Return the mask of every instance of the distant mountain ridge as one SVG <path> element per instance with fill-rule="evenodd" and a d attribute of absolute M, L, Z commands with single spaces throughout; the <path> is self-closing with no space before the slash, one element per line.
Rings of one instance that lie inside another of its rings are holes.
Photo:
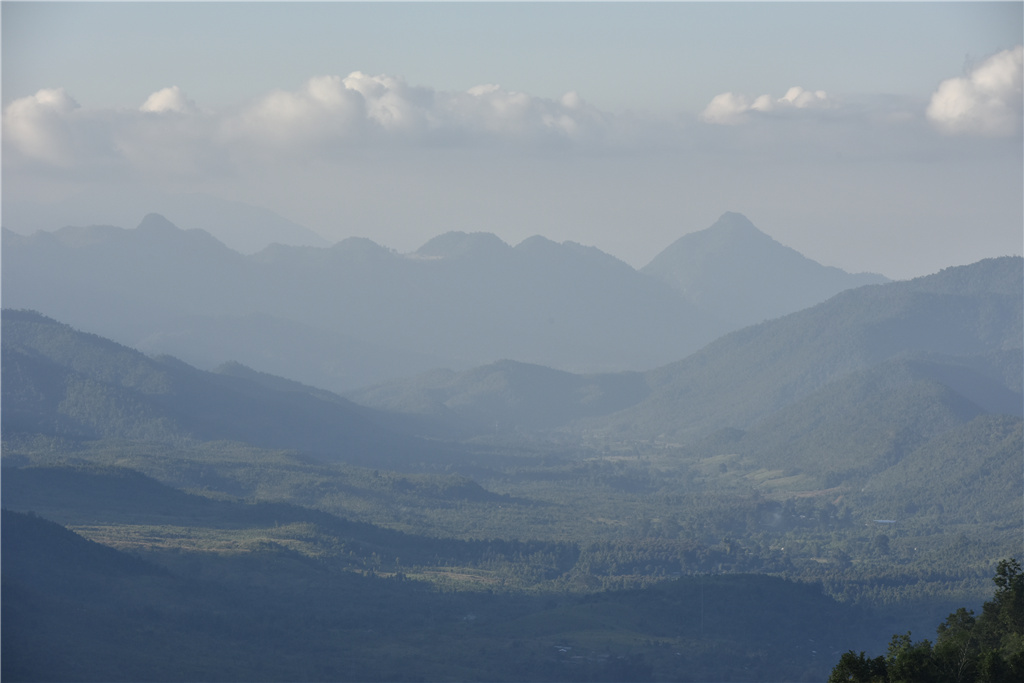
<path fill-rule="evenodd" d="M 945 270 L 913 280 L 869 286 L 843 292 L 820 305 L 725 335 L 688 358 L 645 373 L 652 391 L 645 400 L 615 416 L 604 417 L 599 428 L 606 433 L 641 438 L 681 439 L 727 427 L 745 428 L 785 404 L 807 396 L 835 380 L 900 356 L 928 354 L 963 358 L 1022 348 L 1022 304 L 1024 297 L 1024 260 L 1018 257 L 1003 257 Z M 1020 392 L 1020 379 L 1007 380 L 1012 391 Z"/>
<path fill-rule="evenodd" d="M 460 373 L 431 373 L 347 394 L 355 401 L 384 409 L 431 416 L 481 431 L 558 429 L 584 437 L 628 441 L 637 440 L 692 444 L 724 430 L 734 430 L 737 436 L 751 430 L 746 445 L 754 451 L 767 452 L 766 444 L 781 444 L 797 434 L 812 440 L 846 432 L 851 441 L 834 448 L 861 447 L 889 429 L 887 421 L 904 414 L 908 421 L 921 419 L 901 448 L 984 414 L 1024 417 L 1022 351 L 1024 327 L 1022 323 L 1024 260 L 1008 257 L 950 269 L 923 278 L 853 289 L 811 308 L 726 335 L 684 359 L 646 372 L 575 375 L 504 361 Z M 884 405 L 883 394 L 891 407 L 905 403 L 899 411 L 878 414 L 873 405 Z"/>
<path fill-rule="evenodd" d="M 402 255 L 364 238 L 349 238 L 330 247 L 272 245 L 247 257 L 200 230 L 180 230 L 162 216 L 149 214 L 134 231 L 99 225 L 25 236 L 3 231 L 3 306 L 33 309 L 149 353 L 167 353 L 206 369 L 231 361 L 335 391 L 346 391 L 443 367 L 459 372 L 502 359 L 578 373 L 646 370 L 683 358 L 749 318 L 771 317 L 826 298 L 841 286 L 854 286 L 863 280 L 807 261 L 810 271 L 828 271 L 831 281 L 809 278 L 799 281 L 800 300 L 780 295 L 772 282 L 791 282 L 793 268 L 777 254 L 804 258 L 774 242 L 737 214 L 728 214 L 707 232 L 719 246 L 707 253 L 717 265 L 730 255 L 764 259 L 759 271 L 770 274 L 742 284 L 729 268 L 707 267 L 694 271 L 702 296 L 682 295 L 677 284 L 656 265 L 687 262 L 678 255 L 686 237 L 642 272 L 596 248 L 534 236 L 512 247 L 493 234 L 452 232 L 433 238 L 412 254 Z M 737 308 L 733 313 L 716 307 L 727 304 Z"/>
<path fill-rule="evenodd" d="M 3 311 L 4 437 L 37 434 L 70 439 L 229 439 L 265 448 L 294 449 L 317 457 L 361 463 L 443 460 L 449 456 L 438 442 L 413 438 L 411 434 L 444 439 L 480 435 L 566 438 L 613 448 L 641 441 L 725 464 L 793 492 L 855 485 L 862 492 L 888 490 L 896 473 L 929 472 L 917 485 L 913 506 L 923 506 L 940 486 L 955 486 L 960 476 L 1004 488 L 1020 478 L 1021 427 L 1024 415 L 1024 258 L 1006 257 L 948 269 L 923 278 L 852 289 L 812 308 L 728 334 L 685 359 L 649 371 L 582 375 L 506 360 L 462 372 L 436 371 L 350 394 L 361 406 L 333 394 L 232 363 L 210 374 L 168 357 L 152 358 L 99 336 L 84 334 L 31 311 Z M 999 519 L 1015 498 L 1001 493 L 984 504 L 964 507 Z M 951 459 L 957 451 L 971 456 L 947 471 L 929 471 L 931 458 Z M 893 499 L 864 494 L 881 513 Z"/>
<path fill-rule="evenodd" d="M 5 198 L 3 209 L 4 227 L 21 234 L 29 234 L 36 231 L 52 231 L 68 225 L 129 225 L 152 212 L 159 213 L 184 229 L 201 229 L 211 234 L 228 247 L 243 254 L 253 254 L 274 243 L 302 246 L 326 247 L 330 243 L 313 231 L 281 216 L 271 210 L 239 202 L 225 200 L 201 193 L 172 194 L 133 190 L 109 194 L 85 194 L 55 203 L 41 203 Z"/>
<path fill-rule="evenodd" d="M 754 324 L 814 305 L 846 289 L 889 281 L 884 276 L 870 273 L 850 274 L 837 268 L 823 266 L 780 244 L 758 229 L 742 214 L 727 212 L 709 228 L 683 236 L 660 253 L 641 271 L 672 286 L 688 301 L 706 310 L 715 310 L 738 326 Z"/>

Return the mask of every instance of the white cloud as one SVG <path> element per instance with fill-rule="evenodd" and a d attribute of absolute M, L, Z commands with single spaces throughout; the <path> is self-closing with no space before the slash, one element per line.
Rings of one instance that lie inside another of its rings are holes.
<path fill-rule="evenodd" d="M 345 77 L 322 76 L 311 79 L 299 91 L 276 91 L 224 121 L 224 131 L 231 140 L 284 145 L 321 142 L 363 142 L 370 138 L 383 139 L 391 138 L 428 144 L 436 142 L 539 139 L 548 140 L 552 137 L 575 140 L 602 135 L 612 117 L 589 105 L 574 91 L 556 101 L 539 98 L 491 84 L 480 85 L 461 92 L 446 92 L 408 85 L 402 78 L 354 72 Z"/>
<path fill-rule="evenodd" d="M 786 94 L 779 101 L 780 104 L 787 104 L 799 109 L 827 107 L 831 105 L 827 95 L 824 90 L 818 90 L 813 92 L 805 90 L 802 87 L 796 86 L 789 89 Z"/>
<path fill-rule="evenodd" d="M 365 118 L 365 99 L 357 90 L 349 89 L 339 76 L 320 76 L 310 79 L 298 92 L 275 91 L 242 110 L 240 114 L 225 118 L 224 129 L 228 138 L 245 142 L 267 143 L 287 145 L 336 138 L 354 133 Z"/>
<path fill-rule="evenodd" d="M 15 100 L 4 110 L 4 140 L 12 145 L 29 158 L 60 166 L 71 163 L 73 142 L 68 123 L 71 116 L 80 106 L 61 88 L 40 90 L 34 95 Z"/>
<path fill-rule="evenodd" d="M 708 123 L 724 125 L 735 125 L 747 121 L 753 112 L 764 114 L 784 112 L 788 110 L 822 109 L 836 106 L 824 90 L 810 91 L 798 86 L 793 86 L 782 97 L 776 99 L 769 95 L 765 94 L 752 98 L 746 95 L 729 92 L 715 96 L 700 115 L 700 119 Z"/>
<path fill-rule="evenodd" d="M 1019 45 L 1012 49 L 1003 51 L 982 62 L 966 76 L 948 79 L 942 82 L 932 97 L 926 113 L 930 121 L 942 131 L 951 134 L 979 135 L 996 137 L 1016 135 L 1021 129 L 1022 111 L 1022 78 L 1024 59 L 1024 46 Z"/>
<path fill-rule="evenodd" d="M 313 77 L 297 89 L 275 91 L 244 105 L 219 111 L 204 111 L 176 85 L 153 92 L 137 109 L 91 109 L 79 106 L 63 89 L 45 90 L 10 103 L 3 116 L 4 161 L 9 169 L 22 162 L 81 169 L 86 173 L 101 162 L 104 172 L 142 173 L 150 177 L 197 177 L 205 171 L 228 173 L 283 158 L 341 160 L 354 148 L 370 145 L 491 147 L 500 146 L 622 144 L 617 134 L 635 127 L 593 107 L 574 91 L 555 99 L 541 98 L 489 84 L 455 92 L 411 86 L 402 79 L 386 75 L 370 75 L 356 71 L 346 76 L 328 75 Z"/>
<path fill-rule="evenodd" d="M 752 105 L 748 97 L 731 92 L 727 92 L 715 96 L 701 114 L 701 119 L 709 123 L 728 125 L 740 123 L 744 120 L 743 115 L 751 109 Z M 762 97 L 757 99 L 758 107 L 762 111 L 771 104 L 770 98 L 766 101 L 762 101 Z"/>
<path fill-rule="evenodd" d="M 761 121 L 771 126 L 770 134 L 761 126 L 693 127 L 691 117 L 663 118 L 633 114 L 613 115 L 598 109 L 572 90 L 557 98 L 542 98 L 489 83 L 456 92 L 409 85 L 399 77 L 358 73 L 316 76 L 293 90 L 278 90 L 234 108 L 210 111 L 194 103 L 177 85 L 155 91 L 136 109 L 96 109 L 80 106 L 64 90 L 45 90 L 10 103 L 3 115 L 4 167 L 13 173 L 19 164 L 77 169 L 77 177 L 94 177 L 99 173 L 144 177 L 155 182 L 188 182 L 211 175 L 223 178 L 278 173 L 286 163 L 345 165 L 361 150 L 390 148 L 395 153 L 446 148 L 493 150 L 500 148 L 530 154 L 540 149 L 547 158 L 552 150 L 639 155 L 656 150 L 689 153 L 712 148 L 743 154 L 822 155 L 876 155 L 894 146 L 876 141 L 900 140 L 899 153 L 934 139 L 916 104 L 917 117 L 895 124 L 877 117 L 878 105 L 845 101 L 840 116 L 829 116 L 830 126 L 806 126 L 808 112 L 838 106 L 826 93 L 794 86 L 779 96 L 724 93 L 715 97 L 700 116 L 706 123 L 729 124 Z M 979 70 L 978 83 L 999 82 L 1002 70 Z M 927 141 L 914 136 L 914 132 L 925 132 Z"/>
<path fill-rule="evenodd" d="M 168 112 L 183 113 L 196 113 L 198 110 L 194 102 L 188 99 L 178 86 L 164 88 L 150 95 L 140 108 L 141 112 L 160 113 Z"/>

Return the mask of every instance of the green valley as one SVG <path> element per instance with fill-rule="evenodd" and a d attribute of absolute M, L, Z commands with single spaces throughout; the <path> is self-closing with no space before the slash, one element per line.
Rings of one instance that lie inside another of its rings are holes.
<path fill-rule="evenodd" d="M 152 357 L 30 311 L 3 311 L 3 676 L 10 680 L 564 680 L 823 681 L 845 651 L 881 651 L 893 633 L 925 634 L 957 607 L 981 608 L 998 562 L 1020 553 L 1024 480 L 1021 402 L 1020 259 L 1003 259 L 916 280 L 854 289 L 811 309 L 733 333 L 678 363 L 644 373 L 577 375 L 506 361 L 465 373 L 439 373 L 352 394 L 375 407 L 232 363 L 206 372 L 169 357 Z M 914 333 L 929 326 L 956 331 L 941 339 Z"/>

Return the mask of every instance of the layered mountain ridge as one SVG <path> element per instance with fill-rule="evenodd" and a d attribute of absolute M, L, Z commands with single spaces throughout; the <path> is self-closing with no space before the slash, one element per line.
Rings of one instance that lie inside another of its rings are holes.
<path fill-rule="evenodd" d="M 886 484 L 889 470 L 924 466 L 932 452 L 944 453 L 972 433 L 992 441 L 981 450 L 1012 448 L 1024 418 L 1024 319 L 1024 259 L 1004 256 L 920 278 L 851 290 L 811 308 L 731 333 L 679 361 L 644 372 L 577 374 L 507 359 L 461 372 L 440 370 L 350 393 L 348 398 L 232 363 L 211 374 L 169 357 L 153 358 L 101 337 L 82 333 L 32 311 L 3 311 L 4 435 L 35 434 L 74 439 L 229 439 L 268 448 L 294 449 L 318 458 L 368 464 L 443 458 L 443 450 L 411 435 L 445 439 L 475 436 L 546 438 L 608 445 L 638 443 L 678 449 L 698 458 L 731 457 L 748 472 L 801 473 L 788 487 L 826 487 L 852 482 Z M 999 460 L 999 472 L 1014 464 Z"/>
<path fill-rule="evenodd" d="M 1007 257 L 954 268 L 917 279 L 853 289 L 808 309 L 729 333 L 686 358 L 645 372 L 584 375 L 558 374 L 543 368 L 503 361 L 460 373 L 430 373 L 349 393 L 351 399 L 383 409 L 448 417 L 468 429 L 491 430 L 495 425 L 528 431 L 553 428 L 590 438 L 692 443 L 722 430 L 751 430 L 782 410 L 798 411 L 796 406 L 837 405 L 835 396 L 853 393 L 868 405 L 867 391 L 853 388 L 863 375 L 887 378 L 896 393 L 920 381 L 948 388 L 977 415 L 985 413 L 1021 415 L 1022 284 L 1024 272 L 1020 258 Z M 787 429 L 796 430 L 801 420 L 824 432 L 838 427 L 828 420 L 841 418 L 845 411 L 829 409 L 829 419 L 816 421 L 793 415 Z M 533 417 L 524 407 L 547 406 Z"/>
<path fill-rule="evenodd" d="M 855 286 L 867 280 L 806 261 L 833 276 L 827 284 L 811 277 L 801 280 L 779 254 L 788 252 L 735 213 L 706 230 L 717 246 L 705 255 L 717 264 L 761 254 L 763 279 L 739 282 L 731 270 L 717 267 L 693 271 L 682 294 L 677 283 L 687 261 L 680 241 L 641 272 L 593 247 L 534 236 L 513 247 L 491 233 L 449 233 L 433 238 L 412 254 L 401 255 L 364 238 L 349 238 L 331 247 L 273 245 L 247 257 L 200 230 L 180 230 L 161 216 L 149 215 L 134 231 L 99 225 L 25 236 L 3 231 L 3 306 L 33 309 L 149 353 L 167 353 L 208 369 L 230 360 L 339 392 L 440 367 L 461 371 L 504 358 L 579 373 L 646 370 L 677 360 L 751 319 L 769 318 L 826 299 L 844 286 Z M 796 298 L 775 283 L 800 292 Z"/>

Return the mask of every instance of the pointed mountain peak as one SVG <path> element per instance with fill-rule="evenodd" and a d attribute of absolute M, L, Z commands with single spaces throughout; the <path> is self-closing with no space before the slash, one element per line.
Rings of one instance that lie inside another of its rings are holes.
<path fill-rule="evenodd" d="M 179 231 L 180 229 L 163 216 L 156 213 L 150 213 L 144 217 L 137 227 L 137 230 L 148 232 L 162 232 Z"/>
<path fill-rule="evenodd" d="M 727 211 L 709 228 L 682 236 L 653 259 L 642 271 L 670 285 L 689 301 L 735 324 L 751 324 L 798 310 L 820 302 L 847 288 L 884 281 L 884 277 L 868 274 L 852 275 L 839 269 L 822 265 L 785 246 L 757 228 L 742 214 Z"/>
<path fill-rule="evenodd" d="M 774 241 L 771 237 L 759 229 L 743 214 L 732 212 L 726 212 L 713 224 L 704 230 L 692 233 L 695 237 L 700 236 L 707 238 L 748 239 L 753 238 Z"/>
<path fill-rule="evenodd" d="M 747 217 L 742 214 L 734 212 L 725 212 L 719 218 L 709 229 L 721 229 L 744 230 L 755 231 L 760 232 Z"/>
<path fill-rule="evenodd" d="M 704 269 L 712 266 L 710 260 L 721 259 L 734 260 L 738 258 L 759 260 L 766 255 L 765 249 L 780 252 L 791 252 L 790 257 L 795 256 L 796 252 L 778 243 L 770 236 L 760 230 L 741 213 L 726 212 L 710 227 L 683 235 L 653 259 L 643 270 L 651 274 L 670 269 Z"/>

